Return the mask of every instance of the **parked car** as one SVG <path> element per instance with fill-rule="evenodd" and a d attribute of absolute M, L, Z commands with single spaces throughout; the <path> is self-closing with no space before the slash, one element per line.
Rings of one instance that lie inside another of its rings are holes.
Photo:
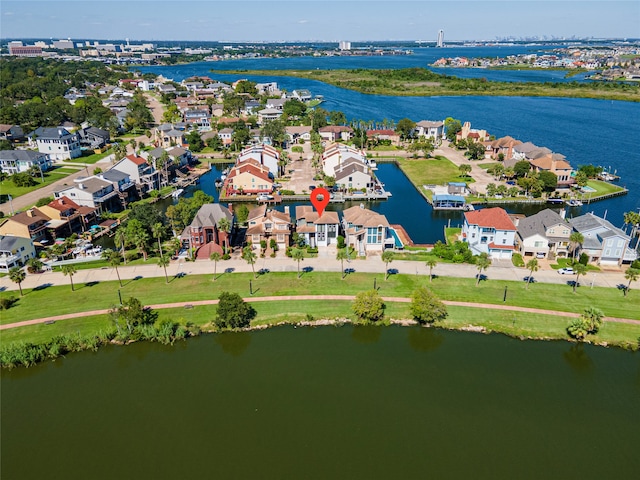
<path fill-rule="evenodd" d="M 573 268 L 569 267 L 565 267 L 558 270 L 558 273 L 563 275 L 568 274 L 574 274 L 574 272 Z"/>
<path fill-rule="evenodd" d="M 537 252 L 536 254 L 536 258 L 539 259 L 544 259 L 546 256 L 544 252 Z"/>
<path fill-rule="evenodd" d="M 310 185 L 309 187 L 309 191 L 313 191 L 316 187 L 315 185 Z"/>

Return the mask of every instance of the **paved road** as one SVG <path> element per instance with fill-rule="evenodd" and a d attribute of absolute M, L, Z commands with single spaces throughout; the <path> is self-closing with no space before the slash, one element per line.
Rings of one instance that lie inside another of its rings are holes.
<path fill-rule="evenodd" d="M 514 267 L 510 261 L 494 261 L 493 265 L 484 274 L 490 280 L 506 280 L 523 282 L 529 273 L 527 269 Z M 615 288 L 626 283 L 623 272 L 618 271 L 601 271 L 581 277 L 580 282 L 584 289 L 593 286 Z M 212 274 L 214 269 L 213 261 L 206 260 L 190 262 L 173 260 L 168 268 L 169 275 L 183 275 Z M 340 272 L 340 262 L 335 260 L 335 247 L 320 252 L 317 258 L 305 259 L 301 266 L 311 268 L 315 271 Z M 283 252 L 278 252 L 278 258 L 258 258 L 254 270 L 266 269 L 271 272 L 296 272 L 297 263 L 285 256 Z M 119 272 L 122 279 L 160 277 L 164 275 L 163 269 L 156 264 L 149 262 L 149 264 L 119 267 Z M 29 274 L 22 285 L 24 289 L 34 288 L 41 285 L 69 285 L 69 279 L 60 272 L 46 272 L 39 274 Z M 79 270 L 74 276 L 74 284 L 104 281 L 118 281 L 114 269 L 105 267 L 95 269 Z M 433 275 L 464 278 L 475 278 L 478 272 L 474 265 L 440 263 L 433 270 Z M 349 263 L 345 262 L 344 266 L 358 272 L 379 273 L 382 278 L 386 267 L 379 256 L 371 256 L 364 260 L 353 260 Z M 402 274 L 429 275 L 429 270 L 423 262 L 394 260 L 388 267 Z M 576 279 L 575 275 L 561 275 L 550 269 L 542 269 L 534 274 L 535 282 L 566 284 Z M 251 266 L 238 257 L 218 263 L 217 271 L 221 272 L 227 269 L 233 272 L 252 272 Z M 8 275 L 0 278 L 0 290 L 18 290 L 18 285 L 10 281 Z"/>
<path fill-rule="evenodd" d="M 450 301 L 443 301 L 445 305 L 519 312 L 533 313 L 573 318 L 578 318 L 581 314 L 569 312 L 561 312 L 549 310 L 503 305 Z M 20 327 L 84 317 L 107 314 L 109 309 L 101 309 L 92 311 L 78 312 L 0 325 L 0 330 L 5 330 Z M 323 300 L 353 301 L 356 297 L 352 295 L 299 295 L 297 296 L 281 296 L 247 297 L 243 301 L 252 302 Z M 218 303 L 218 298 L 199 301 L 170 303 L 149 305 L 152 309 L 182 308 L 186 306 L 214 305 Z M 640 321 L 636 320 L 610 317 L 604 317 L 604 321 L 640 325 Z M 382 297 L 383 301 L 388 302 L 409 303 L 412 299 L 404 297 Z"/>

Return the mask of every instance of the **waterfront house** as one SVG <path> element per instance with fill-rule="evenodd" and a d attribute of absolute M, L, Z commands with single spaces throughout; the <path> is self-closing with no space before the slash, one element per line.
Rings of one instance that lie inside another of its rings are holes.
<path fill-rule="evenodd" d="M 272 238 L 277 242 L 278 250 L 284 250 L 291 244 L 292 225 L 288 207 L 285 207 L 284 213 L 270 208 L 265 204 L 250 210 L 247 221 L 248 227 L 246 234 L 247 242 L 258 246 L 262 240 L 266 241 L 268 246 Z"/>
<path fill-rule="evenodd" d="M 108 131 L 91 126 L 89 127 L 82 128 L 77 131 L 79 137 L 81 146 L 91 149 L 91 150 L 100 149 L 110 143 L 110 134 Z"/>
<path fill-rule="evenodd" d="M 39 152 L 48 154 L 51 161 L 60 160 L 72 159 L 82 156 L 81 147 L 78 135 L 69 133 L 65 128 L 61 127 L 51 128 L 40 127 L 29 134 L 29 145 L 37 148 Z"/>
<path fill-rule="evenodd" d="M 158 171 L 143 158 L 135 155 L 128 155 L 114 165 L 111 170 L 116 170 L 127 174 L 130 178 L 138 187 L 141 193 L 145 193 L 151 190 L 156 190 L 160 188 L 160 176 Z"/>
<path fill-rule="evenodd" d="M 277 177 L 281 173 L 279 163 L 280 159 L 280 155 L 278 151 L 270 145 L 262 144 L 250 146 L 242 150 L 239 155 L 236 163 L 239 164 L 247 160 L 252 159 L 256 161 L 260 164 L 268 168 L 269 171 L 273 178 Z"/>
<path fill-rule="evenodd" d="M 52 164 L 48 154 L 27 150 L 2 150 L 0 153 L 0 171 L 7 174 L 11 175 L 15 173 L 25 172 L 29 171 L 32 167 L 36 167 L 43 172 L 48 170 L 51 168 Z"/>
<path fill-rule="evenodd" d="M 227 146 L 231 145 L 232 141 L 233 132 L 234 132 L 233 128 L 227 128 L 229 127 L 218 130 L 218 135 L 224 145 Z"/>
<path fill-rule="evenodd" d="M 620 266 L 624 263 L 630 263 L 637 259 L 638 255 L 636 251 L 630 248 L 631 237 L 605 219 L 601 218 L 590 212 L 584 215 L 570 219 L 569 221 L 572 227 L 583 235 L 584 239 L 581 246 L 581 253 L 586 253 L 589 257 L 589 262 L 594 262 L 603 265 L 616 265 Z"/>
<path fill-rule="evenodd" d="M 46 205 L 36 208 L 44 216 L 51 218 L 49 224 L 56 221 L 66 226 L 66 231 L 61 234 L 56 233 L 55 237 L 65 237 L 74 233 L 84 232 L 92 225 L 98 222 L 97 210 L 95 208 L 79 205 L 67 197 L 63 196 L 55 199 Z"/>
<path fill-rule="evenodd" d="M 255 159 L 250 158 L 236 165 L 230 170 L 223 187 L 228 195 L 239 194 L 248 194 L 271 193 L 273 190 L 273 180 L 270 175 L 269 168 L 261 164 Z"/>
<path fill-rule="evenodd" d="M 524 160 L 530 161 L 553 153 L 551 150 L 545 147 L 539 147 L 534 144 L 529 142 L 514 145 L 512 149 L 513 153 L 512 157 L 517 161 Z"/>
<path fill-rule="evenodd" d="M 304 238 L 306 244 L 313 248 L 320 247 L 325 247 L 332 244 L 337 244 L 337 240 L 340 224 L 338 213 L 330 211 L 324 211 L 320 218 L 313 207 L 308 205 L 296 206 L 295 214 L 296 218 L 296 232 Z"/>
<path fill-rule="evenodd" d="M 570 164 L 564 160 L 564 155 L 552 153 L 550 153 L 529 161 L 534 171 L 538 172 L 547 171 L 556 175 L 558 187 L 568 187 L 576 182 L 572 175 L 573 174 L 573 170 Z"/>
<path fill-rule="evenodd" d="M 181 147 L 175 146 L 177 147 L 170 148 L 167 152 L 172 162 L 175 166 L 179 168 L 188 165 L 192 159 L 192 155 L 190 150 Z"/>
<path fill-rule="evenodd" d="M 491 258 L 502 259 L 511 259 L 515 246 L 515 240 L 516 228 L 513 222 L 504 209 L 497 207 L 495 208 L 485 208 L 480 210 L 465 212 L 465 217 L 462 229 L 462 239 L 468 243 L 470 248 L 474 255 L 478 255 L 482 253 L 487 253 Z"/>
<path fill-rule="evenodd" d="M 286 103 L 287 99 L 285 98 L 271 98 L 266 100 L 266 102 L 265 107 L 271 109 L 276 109 L 282 111 L 285 103 Z"/>
<path fill-rule="evenodd" d="M 414 131 L 414 135 L 418 137 L 422 136 L 427 138 L 431 138 L 436 141 L 441 140 L 444 136 L 444 121 L 433 121 L 423 120 L 418 122 L 417 121 Z"/>
<path fill-rule="evenodd" d="M 333 125 L 318 128 L 318 133 L 322 139 L 331 142 L 335 142 L 339 140 L 346 141 L 351 140 L 353 133 L 353 129 L 347 126 Z"/>
<path fill-rule="evenodd" d="M 391 233 L 389 222 L 385 216 L 367 209 L 362 205 L 351 207 L 343 211 L 343 218 L 342 223 L 347 245 L 354 248 L 357 255 L 362 256 L 371 253 L 381 252 L 386 249 L 394 247 L 394 239 Z"/>
<path fill-rule="evenodd" d="M 485 142 L 489 137 L 487 131 L 482 129 L 471 129 L 471 122 L 465 122 L 462 127 L 462 128 L 456 135 L 456 142 L 465 139 L 470 139 L 476 142 Z"/>
<path fill-rule="evenodd" d="M 573 230 L 572 226 L 569 223 L 564 217 L 564 209 L 561 215 L 550 209 L 545 209 L 533 215 L 517 220 L 516 225 L 517 229 L 516 244 L 517 249 L 523 257 L 536 257 L 544 255 L 544 257 L 567 257 L 569 254 L 570 243 L 569 238 Z"/>
<path fill-rule="evenodd" d="M 360 190 L 374 187 L 375 183 L 369 168 L 368 166 L 357 159 L 353 158 L 349 158 L 334 169 L 334 176 L 336 185 L 344 189 Z"/>
<path fill-rule="evenodd" d="M 95 177 L 75 178 L 73 186 L 69 186 L 59 191 L 54 192 L 55 198 L 68 197 L 79 205 L 87 206 L 98 209 L 98 212 L 114 211 L 118 211 L 122 209 L 123 205 L 120 197 L 120 193 L 112 182 L 99 178 Z"/>
<path fill-rule="evenodd" d="M 220 230 L 219 226 L 221 219 L 226 219 L 233 229 L 234 223 L 234 219 L 233 215 L 229 209 L 217 203 L 213 204 L 204 204 L 198 211 L 190 225 L 186 228 L 181 237 L 183 241 L 187 240 L 192 248 L 196 248 L 196 258 L 201 259 L 209 259 L 212 252 L 223 253 L 223 247 L 228 247 L 230 238 L 233 231 L 227 232 Z"/>
<path fill-rule="evenodd" d="M 495 140 L 485 142 L 486 150 L 485 157 L 493 159 L 497 159 L 501 153 L 503 160 L 512 158 L 514 153 L 513 148 L 518 145 L 522 144 L 522 142 L 509 136 L 505 136 Z"/>
<path fill-rule="evenodd" d="M 352 159 L 356 160 L 365 165 L 368 163 L 364 151 L 348 146 L 340 144 L 328 145 L 322 155 L 321 162 L 325 176 L 335 176 L 335 172 L 338 167 Z"/>
<path fill-rule="evenodd" d="M 15 236 L 0 235 L 0 273 L 8 273 L 11 268 L 24 266 L 29 258 L 36 258 L 36 252 L 32 239 Z"/>
<path fill-rule="evenodd" d="M 312 97 L 312 96 L 309 90 L 303 89 L 298 89 L 293 91 L 290 97 L 296 99 L 302 102 L 306 102 L 311 101 Z"/>
<path fill-rule="evenodd" d="M 389 141 L 394 146 L 400 145 L 400 135 L 391 129 L 374 129 L 372 130 L 367 130 L 366 134 L 368 139 L 373 139 L 376 141 Z"/>
<path fill-rule="evenodd" d="M 36 208 L 31 208 L 25 211 L 20 212 L 8 218 L 0 227 L 0 234 L 5 235 L 26 238 L 35 242 L 48 241 L 49 237 L 47 228 L 50 218 L 42 213 Z"/>

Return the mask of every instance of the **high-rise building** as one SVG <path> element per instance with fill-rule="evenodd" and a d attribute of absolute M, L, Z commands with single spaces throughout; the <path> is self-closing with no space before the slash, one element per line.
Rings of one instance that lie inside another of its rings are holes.
<path fill-rule="evenodd" d="M 441 28 L 438 32 L 436 47 L 441 48 L 444 46 L 444 32 Z"/>
<path fill-rule="evenodd" d="M 340 41 L 339 44 L 339 49 L 342 50 L 351 50 L 351 42 L 345 41 Z"/>

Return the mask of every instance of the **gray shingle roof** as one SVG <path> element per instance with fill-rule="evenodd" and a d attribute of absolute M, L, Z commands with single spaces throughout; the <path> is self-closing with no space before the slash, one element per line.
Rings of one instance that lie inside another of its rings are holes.
<path fill-rule="evenodd" d="M 518 233 L 522 239 L 538 234 L 546 238 L 546 230 L 553 225 L 564 224 L 571 229 L 571 225 L 557 213 L 550 209 L 546 209 L 520 220 L 517 229 Z"/>
<path fill-rule="evenodd" d="M 229 210 L 229 209 L 217 203 L 213 204 L 204 204 L 198 211 L 194 219 L 190 225 L 192 227 L 200 227 L 217 225 L 222 218 L 226 218 L 230 222 L 232 222 L 233 216 Z"/>

